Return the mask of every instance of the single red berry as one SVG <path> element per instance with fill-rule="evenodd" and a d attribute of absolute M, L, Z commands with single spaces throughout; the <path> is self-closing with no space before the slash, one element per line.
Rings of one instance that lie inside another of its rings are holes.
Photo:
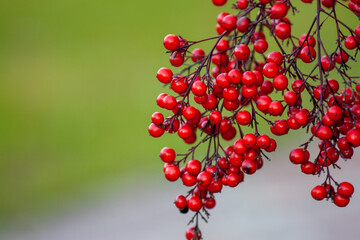
<path fill-rule="evenodd" d="M 187 230 L 185 235 L 187 240 L 200 239 L 201 239 L 201 231 L 197 228 L 194 226 L 193 227 L 189 227 Z M 195 236 L 196 234 L 196 238 L 194 238 Z M 226 0 L 225 1 L 226 3 Z"/>
<path fill-rule="evenodd" d="M 203 203 L 205 207 L 205 208 L 210 209 L 214 208 L 216 204 L 216 202 L 214 198 L 212 197 L 208 197 L 204 199 L 204 203 Z"/>
<path fill-rule="evenodd" d="M 238 70 L 234 69 L 230 71 L 227 76 L 227 79 L 230 83 L 235 84 L 239 84 L 241 82 L 242 76 L 241 72 Z"/>
<path fill-rule="evenodd" d="M 349 60 L 349 56 L 345 51 L 341 50 L 337 52 L 336 51 L 334 58 L 336 63 L 340 64 L 345 63 Z"/>
<path fill-rule="evenodd" d="M 191 60 L 194 62 L 198 62 L 204 59 L 205 55 L 205 51 L 203 49 L 197 48 L 193 50 L 191 54 Z"/>
<path fill-rule="evenodd" d="M 306 63 L 310 63 L 314 61 L 316 58 L 316 52 L 313 47 L 309 46 L 306 46 L 302 48 L 300 52 L 300 57 L 302 61 Z"/>
<path fill-rule="evenodd" d="M 163 114 L 159 112 L 156 112 L 152 114 L 152 123 L 157 124 L 155 125 L 159 126 L 164 122 L 164 118 Z"/>
<path fill-rule="evenodd" d="M 284 18 L 287 14 L 288 10 L 288 8 L 284 3 L 280 2 L 278 3 L 276 3 L 271 7 L 270 12 L 270 17 L 274 19 L 280 19 Z"/>
<path fill-rule="evenodd" d="M 324 199 L 326 196 L 326 190 L 324 186 L 319 185 L 315 187 L 314 187 L 311 192 L 311 194 L 314 199 L 319 201 Z"/>
<path fill-rule="evenodd" d="M 223 39 L 222 39 L 217 43 L 216 48 L 218 51 L 224 51 L 228 49 L 229 47 L 229 42 L 227 40 Z"/>
<path fill-rule="evenodd" d="M 160 152 L 160 156 L 161 160 L 165 162 L 166 163 L 173 163 L 175 159 L 176 155 L 174 149 L 168 147 L 164 147 Z"/>
<path fill-rule="evenodd" d="M 253 160 L 248 159 L 244 159 L 243 163 L 242 161 L 242 165 L 241 167 L 243 172 L 247 174 L 251 175 L 255 173 L 257 169 L 257 165 L 255 161 Z"/>
<path fill-rule="evenodd" d="M 301 171 L 306 174 L 314 174 L 315 172 L 315 167 L 314 163 L 310 162 L 306 162 L 306 163 L 301 164 Z"/>
<path fill-rule="evenodd" d="M 333 133 L 331 129 L 327 126 L 320 126 L 317 131 L 316 134 L 317 137 L 322 140 L 330 140 L 332 137 Z M 359 139 L 360 141 L 360 138 Z"/>
<path fill-rule="evenodd" d="M 249 59 L 250 55 L 250 50 L 248 46 L 244 44 L 240 44 L 240 45 L 236 47 L 234 51 L 235 57 L 239 60 L 247 61 Z"/>
<path fill-rule="evenodd" d="M 263 72 L 262 70 L 264 76 L 269 78 L 273 78 L 274 77 L 278 74 L 279 70 L 279 69 L 278 65 L 272 62 L 268 63 L 266 63 L 263 68 Z"/>
<path fill-rule="evenodd" d="M 174 202 L 177 208 L 182 209 L 186 208 L 187 206 L 187 202 L 186 198 L 182 195 L 178 195 L 175 199 L 175 202 Z"/>
<path fill-rule="evenodd" d="M 276 90 L 281 91 L 286 89 L 288 85 L 288 80 L 286 76 L 281 74 L 277 75 L 276 75 L 273 80 L 273 85 Z"/>
<path fill-rule="evenodd" d="M 256 79 L 256 75 L 251 71 L 247 71 L 243 73 L 241 82 L 243 83 L 241 84 L 248 86 L 253 86 L 251 85 L 255 84 Z"/>
<path fill-rule="evenodd" d="M 222 24 L 221 22 L 222 27 L 229 31 L 231 31 L 235 29 L 236 28 L 236 24 L 237 20 L 236 16 L 230 14 L 226 16 L 222 19 Z"/>
<path fill-rule="evenodd" d="M 169 35 L 165 36 L 163 43 L 165 48 L 168 50 L 173 51 L 177 50 L 180 46 L 180 42 L 179 38 L 176 35 L 172 34 L 167 34 Z"/>
<path fill-rule="evenodd" d="M 342 182 L 342 184 L 341 182 L 337 188 L 337 193 L 344 197 L 351 197 L 354 191 L 354 188 L 352 184 L 348 182 Z"/>
<path fill-rule="evenodd" d="M 269 137 L 266 135 L 261 135 L 257 137 L 257 146 L 263 149 L 267 149 L 270 145 L 271 141 Z"/>
<path fill-rule="evenodd" d="M 254 50 L 259 53 L 264 53 L 268 48 L 268 44 L 266 40 L 260 39 L 258 41 L 257 39 L 254 43 Z"/>
<path fill-rule="evenodd" d="M 197 160 L 193 159 L 189 161 L 186 165 L 186 171 L 190 174 L 194 176 L 197 176 L 201 171 L 202 165 L 201 167 L 201 162 Z"/>
<path fill-rule="evenodd" d="M 239 176 L 240 175 L 238 175 L 234 173 L 231 173 L 227 176 L 226 181 L 227 185 L 230 187 L 236 187 L 241 181 L 239 180 L 241 180 Z"/>
<path fill-rule="evenodd" d="M 179 67 L 183 64 L 185 59 L 184 58 L 183 54 L 180 52 L 174 52 L 170 55 L 169 59 L 170 63 L 174 66 L 177 67 Z"/>
<path fill-rule="evenodd" d="M 216 6 L 222 6 L 226 4 L 227 0 L 212 0 L 213 4 Z"/>
<path fill-rule="evenodd" d="M 193 94 L 198 96 L 202 96 L 206 94 L 206 90 L 207 88 L 205 83 L 201 81 L 195 81 L 192 86 L 191 89 Z"/>
<path fill-rule="evenodd" d="M 270 114 L 270 115 L 274 116 L 278 116 L 282 115 L 282 114 L 284 110 L 284 108 L 281 102 L 279 101 L 272 101 L 269 105 L 268 110 Z"/>
<path fill-rule="evenodd" d="M 193 196 L 189 198 L 187 202 L 188 208 L 192 211 L 196 212 L 200 211 L 200 210 L 202 207 L 202 202 L 200 197 L 196 196 Z"/>
<path fill-rule="evenodd" d="M 238 19 L 236 24 L 237 28 L 238 31 L 242 33 L 244 33 L 248 31 L 249 30 L 250 22 L 249 18 L 248 18 L 244 16 L 245 17 L 242 17 Z"/>
<path fill-rule="evenodd" d="M 336 206 L 340 207 L 344 207 L 348 205 L 350 201 L 351 200 L 347 197 L 345 197 L 339 194 L 335 194 L 333 198 L 333 201 Z"/>
<path fill-rule="evenodd" d="M 273 51 L 275 52 L 272 52 L 267 55 L 266 62 L 269 63 L 274 63 L 279 66 L 281 65 L 283 61 L 283 57 L 281 53 L 277 51 Z"/>
<path fill-rule="evenodd" d="M 204 171 L 198 174 L 197 179 L 198 185 L 202 187 L 206 187 L 210 185 L 212 180 L 212 178 L 210 174 L 208 172 Z"/>
<path fill-rule="evenodd" d="M 348 131 L 346 135 L 346 139 L 349 144 L 354 147 L 356 147 L 360 146 L 360 131 L 356 129 L 351 129 L 353 130 Z"/>
<path fill-rule="evenodd" d="M 238 112 L 236 116 L 236 121 L 241 125 L 245 126 L 249 124 L 250 124 L 251 120 L 251 115 L 248 111 L 244 110 L 242 110 Z"/>
<path fill-rule="evenodd" d="M 281 22 L 275 26 L 275 34 L 279 39 L 284 40 L 290 37 L 291 35 L 291 28 L 290 24 L 283 22 Z"/>
<path fill-rule="evenodd" d="M 151 123 L 148 129 L 149 134 L 153 137 L 157 138 L 163 135 L 165 131 L 165 129 L 153 123 Z"/>
<path fill-rule="evenodd" d="M 156 76 L 158 80 L 162 83 L 167 84 L 171 82 L 172 80 L 173 74 L 171 70 L 167 68 L 160 68 L 157 73 L 157 76 Z"/>
<path fill-rule="evenodd" d="M 212 111 L 209 115 L 209 120 L 214 124 L 219 124 L 221 122 L 222 116 L 220 112 L 215 110 L 216 111 Z"/>
<path fill-rule="evenodd" d="M 246 9 L 248 5 L 248 0 L 237 0 L 237 5 L 238 9 Z"/>
<path fill-rule="evenodd" d="M 251 133 L 246 134 L 243 138 L 243 141 L 246 147 L 250 149 L 251 148 L 255 146 L 256 145 L 256 141 L 257 139 L 255 135 Z"/>
<path fill-rule="evenodd" d="M 302 164 L 306 162 L 306 159 L 303 149 L 299 148 L 295 149 L 293 149 L 290 153 L 289 158 L 292 163 L 297 164 Z"/>
<path fill-rule="evenodd" d="M 176 166 L 171 165 L 167 167 L 164 173 L 167 180 L 172 182 L 177 180 L 180 176 L 180 171 L 178 167 Z"/>
<path fill-rule="evenodd" d="M 357 43 L 358 43 L 360 42 L 355 40 L 357 39 L 355 38 L 351 35 L 349 36 L 345 39 L 345 40 L 344 44 L 346 48 L 352 50 L 350 49 L 355 49 L 357 47 Z"/>
<path fill-rule="evenodd" d="M 308 35 L 305 33 L 306 34 L 302 34 L 299 38 L 299 43 L 300 47 L 302 44 L 305 48 L 305 46 L 309 46 L 314 47 L 316 45 L 316 41 L 314 37 L 310 35 Z"/>
<path fill-rule="evenodd" d="M 321 0 L 321 3 L 324 7 L 331 8 L 335 5 L 335 0 Z"/>

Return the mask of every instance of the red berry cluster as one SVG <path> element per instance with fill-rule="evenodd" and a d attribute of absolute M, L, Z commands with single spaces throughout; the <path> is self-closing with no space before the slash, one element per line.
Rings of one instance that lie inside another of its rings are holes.
<path fill-rule="evenodd" d="M 277 142 L 268 135 L 259 133 L 261 122 L 270 127 L 271 133 L 276 136 L 286 135 L 290 130 L 305 129 L 311 134 L 308 141 L 290 152 L 289 158 L 292 163 L 300 165 L 302 173 L 314 175 L 327 174 L 324 182 L 313 189 L 310 193 L 315 200 L 331 199 L 336 206 L 343 207 L 347 205 L 354 190 L 353 185 L 347 182 L 337 183 L 330 174 L 330 167 L 338 168 L 338 158 L 348 159 L 352 157 L 354 148 L 360 146 L 360 78 L 349 74 L 349 61 L 355 61 L 360 48 L 360 25 L 353 29 L 340 20 L 336 12 L 336 7 L 343 7 L 359 16 L 357 1 L 351 0 L 347 6 L 337 0 L 317 0 L 315 15 L 311 25 L 306 33 L 293 35 L 292 31 L 293 25 L 287 16 L 298 11 L 289 0 L 239 0 L 231 6 L 238 13 L 232 14 L 221 12 L 217 17 L 216 31 L 220 35 L 197 41 L 189 41 L 180 36 L 169 34 L 164 39 L 164 46 L 170 54 L 169 61 L 173 67 L 184 67 L 175 74 L 171 69 L 163 67 L 159 69 L 156 76 L 159 82 L 170 88 L 169 93 L 160 93 L 155 101 L 163 111 L 154 113 L 148 130 L 151 136 L 160 137 L 165 133 L 176 134 L 186 143 L 192 145 L 185 154 L 177 154 L 173 148 L 165 147 L 160 151 L 160 158 L 165 163 L 163 168 L 165 177 L 168 181 L 174 182 L 180 179 L 184 185 L 190 188 L 187 194 L 176 196 L 175 206 L 183 213 L 190 211 L 195 213 L 190 222 L 196 222 L 186 232 L 186 239 L 201 239 L 201 233 L 197 223 L 199 217 L 206 221 L 209 215 L 208 210 L 216 207 L 215 194 L 220 192 L 224 186 L 235 187 L 244 180 L 245 174 L 251 175 L 263 166 L 263 160 L 268 152 L 276 151 Z M 331 50 L 325 48 L 320 35 L 324 22 L 332 23 L 337 31 L 337 41 Z M 315 138 L 319 139 L 319 153 L 311 161 L 308 146 Z M 207 53 L 202 49 L 192 47 L 207 41 L 214 41 L 213 47 Z M 270 43 L 266 40 L 266 34 L 271 36 L 276 42 L 270 47 L 279 50 L 267 52 Z M 212 0 L 214 5 L 219 6 L 226 4 L 227 0 Z M 205 146 L 207 152 L 199 158 L 199 146 Z M 331 73 L 336 72 L 341 81 L 335 80 Z M 301 69 L 306 65 L 310 66 L 310 72 Z M 312 3 L 312 0 L 302 0 L 303 3 Z M 233 141 L 226 147 L 226 141 Z M 312 102 L 309 107 L 305 100 Z M 319 16 L 326 16 L 322 21 Z"/>

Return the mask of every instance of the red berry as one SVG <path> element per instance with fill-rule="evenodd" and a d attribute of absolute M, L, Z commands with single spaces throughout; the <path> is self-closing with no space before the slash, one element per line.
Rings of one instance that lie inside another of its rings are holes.
<path fill-rule="evenodd" d="M 177 208 L 182 209 L 186 208 L 187 206 L 187 202 L 186 198 L 182 195 L 178 195 L 175 200 L 175 202 L 174 202 Z"/>
<path fill-rule="evenodd" d="M 233 15 L 230 14 L 226 16 L 222 19 L 222 24 L 221 22 L 222 27 L 229 31 L 231 31 L 235 29 L 236 27 L 237 18 Z"/>
<path fill-rule="evenodd" d="M 237 0 L 237 7 L 240 9 L 246 9 L 248 5 L 248 0 Z"/>
<path fill-rule="evenodd" d="M 280 19 L 284 18 L 287 14 L 288 10 L 288 7 L 283 3 L 276 3 L 271 7 L 270 12 L 270 17 L 274 19 Z"/>
<path fill-rule="evenodd" d="M 275 34 L 279 39 L 284 40 L 290 37 L 291 33 L 291 28 L 290 24 L 283 22 L 281 22 L 275 26 Z"/>
<path fill-rule="evenodd" d="M 344 207 L 348 205 L 350 201 L 351 200 L 347 197 L 345 197 L 339 194 L 337 194 L 333 197 L 333 201 L 336 206 L 340 207 Z"/>
<path fill-rule="evenodd" d="M 273 52 L 272 52 L 267 55 L 266 62 L 269 63 L 274 63 L 278 65 L 279 67 L 282 64 L 283 58 L 282 54 L 280 52 L 276 51 L 275 51 Z"/>
<path fill-rule="evenodd" d="M 200 49 L 201 48 L 197 48 L 193 50 L 191 54 L 191 59 L 193 62 L 197 62 L 203 60 L 205 56 L 205 54 L 204 50 Z"/>
<path fill-rule="evenodd" d="M 164 147 L 160 152 L 160 156 L 161 160 L 165 162 L 166 163 L 173 163 L 175 159 L 176 155 L 174 150 L 173 149 L 168 147 Z"/>
<path fill-rule="evenodd" d="M 324 186 L 317 185 L 319 186 L 314 187 L 311 192 L 311 194 L 314 199 L 319 201 L 324 199 L 326 196 L 326 190 Z"/>
<path fill-rule="evenodd" d="M 201 171 L 201 162 L 197 160 L 193 159 L 194 160 L 190 160 L 186 165 L 186 171 L 190 174 L 194 176 L 197 176 Z"/>
<path fill-rule="evenodd" d="M 157 124 L 151 123 L 148 129 L 149 134 L 153 137 L 157 138 L 163 135 L 165 131 L 165 129 L 156 125 Z"/>
<path fill-rule="evenodd" d="M 313 47 L 310 46 L 306 46 L 302 48 L 300 52 L 300 57 L 303 62 L 308 63 L 313 62 L 316 58 L 316 52 Z"/>
<path fill-rule="evenodd" d="M 204 82 L 200 81 L 195 81 L 193 84 L 191 89 L 193 94 L 198 96 L 202 96 L 206 94 L 206 90 L 207 88 Z"/>
<path fill-rule="evenodd" d="M 189 198 L 187 202 L 188 208 L 192 211 L 196 212 L 200 211 L 200 210 L 202 207 L 202 202 L 200 197 L 196 196 L 193 196 Z"/>
<path fill-rule="evenodd" d="M 169 35 L 165 36 L 163 43 L 165 48 L 168 50 L 173 51 L 177 50 L 180 46 L 180 42 L 179 38 L 176 35 L 172 34 L 167 34 Z"/>
<path fill-rule="evenodd" d="M 299 148 L 295 149 L 293 149 L 290 153 L 289 158 L 292 163 L 297 164 L 302 164 L 306 162 L 306 157 L 304 153 L 303 149 Z"/>
<path fill-rule="evenodd" d="M 189 227 L 187 230 L 185 235 L 187 240 L 193 240 L 195 235 L 196 235 L 197 240 L 198 239 L 201 239 L 201 231 L 194 226 L 193 227 Z"/>
<path fill-rule="evenodd" d="M 268 63 L 266 63 L 263 68 L 263 73 L 265 77 L 271 78 L 275 77 L 278 73 L 279 72 L 279 68 L 278 65 L 272 62 Z"/>
<path fill-rule="evenodd" d="M 172 182 L 177 180 L 180 176 L 180 171 L 178 167 L 176 166 L 171 165 L 166 168 L 164 173 L 167 180 Z"/>
<path fill-rule="evenodd" d="M 354 147 L 356 147 L 360 146 L 360 131 L 356 129 L 351 129 L 353 130 L 348 131 L 346 135 L 346 139 L 349 144 Z"/>
<path fill-rule="evenodd" d="M 248 46 L 244 44 L 240 44 L 240 45 L 236 47 L 234 51 L 235 57 L 239 60 L 247 61 L 249 59 L 250 55 L 250 50 Z"/>
<path fill-rule="evenodd" d="M 248 31 L 250 25 L 250 21 L 249 18 L 248 18 L 244 16 L 244 17 L 239 18 L 237 21 L 236 26 L 237 24 L 237 29 L 239 32 L 244 33 Z"/>
<path fill-rule="evenodd" d="M 251 115 L 248 111 L 244 110 L 242 110 L 238 112 L 236 116 L 236 121 L 241 125 L 245 126 L 249 124 L 250 124 L 251 120 Z"/>
<path fill-rule="evenodd" d="M 257 165 L 255 161 L 253 160 L 248 159 L 244 159 L 243 163 L 242 161 L 242 165 L 241 167 L 243 172 L 247 174 L 251 175 L 255 173 L 257 169 Z"/>
<path fill-rule="evenodd" d="M 216 202 L 214 198 L 212 197 L 208 197 L 204 199 L 204 204 L 205 208 L 210 209 L 214 208 L 216 204 Z"/>
<path fill-rule="evenodd" d="M 213 4 L 216 6 L 222 6 L 226 4 L 227 0 L 212 0 Z"/>
<path fill-rule="evenodd" d="M 152 123 L 157 124 L 155 125 L 159 126 L 164 122 L 164 118 L 163 114 L 159 112 L 156 112 L 152 114 Z"/>
<path fill-rule="evenodd" d="M 273 85 L 276 90 L 281 91 L 286 89 L 288 85 L 288 80 L 286 76 L 281 74 L 277 75 L 276 75 L 273 80 Z"/>
<path fill-rule="evenodd" d="M 202 172 L 200 172 L 197 177 L 197 181 L 199 185 L 199 186 L 204 187 L 206 187 L 210 185 L 212 180 L 212 178 L 210 174 L 208 172 L 204 171 Z"/>
<path fill-rule="evenodd" d="M 162 83 L 167 84 L 171 82 L 172 80 L 173 74 L 171 70 L 167 68 L 160 68 L 157 73 L 157 76 L 156 76 L 158 80 Z"/>
<path fill-rule="evenodd" d="M 348 182 L 342 182 L 342 184 L 341 182 L 337 188 L 337 193 L 344 197 L 351 197 L 354 191 L 354 188 L 352 184 Z"/>
<path fill-rule="evenodd" d="M 268 44 L 266 40 L 260 39 L 258 41 L 257 39 L 254 43 L 254 50 L 259 53 L 264 53 L 268 48 Z"/>

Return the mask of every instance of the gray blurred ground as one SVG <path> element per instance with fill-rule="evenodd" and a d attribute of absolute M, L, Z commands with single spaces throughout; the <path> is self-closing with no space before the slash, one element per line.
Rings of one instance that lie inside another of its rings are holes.
<path fill-rule="evenodd" d="M 201 222 L 204 240 L 233 239 L 260 240 L 267 239 L 293 239 L 325 239 L 329 240 L 348 239 L 360 239 L 360 161 L 358 157 L 354 157 L 351 161 L 341 162 L 342 170 L 333 171 L 333 176 L 339 181 L 350 181 L 356 186 L 355 193 L 348 207 L 341 209 L 326 201 L 318 202 L 312 199 L 310 195 L 311 188 L 323 181 L 323 177 L 309 176 L 300 173 L 298 166 L 293 165 L 288 161 L 287 154 L 274 153 L 271 162 L 265 162 L 264 167 L 253 176 L 247 176 L 244 182 L 235 189 L 225 188 L 217 198 L 217 207 L 211 211 L 211 217 L 208 224 Z M 34 216 L 32 220 L 8 227 L 0 233 L 0 240 L 111 240 L 134 239 L 179 240 L 184 239 L 184 232 L 187 227 L 187 222 L 192 216 L 179 214 L 172 203 L 175 196 L 180 193 L 185 193 L 185 188 L 181 187 L 179 183 L 168 183 L 160 179 L 148 178 L 133 184 L 131 189 L 113 186 L 104 191 L 94 199 L 68 207 L 60 212 L 56 211 L 45 218 L 38 218 Z M 160 177 L 161 166 L 158 173 Z M 135 178 L 128 181 L 134 182 Z"/>

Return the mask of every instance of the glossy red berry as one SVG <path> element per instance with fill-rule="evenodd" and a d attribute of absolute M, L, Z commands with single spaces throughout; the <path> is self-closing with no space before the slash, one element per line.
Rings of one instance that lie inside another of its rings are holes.
<path fill-rule="evenodd" d="M 203 205 L 202 206 L 202 201 L 200 197 L 198 196 L 193 196 L 189 198 L 187 202 L 188 208 L 192 211 L 196 212 L 200 211 Z"/>
<path fill-rule="evenodd" d="M 248 111 L 244 110 L 242 110 L 238 112 L 236 116 L 236 120 L 240 125 L 245 126 L 249 124 L 250 124 L 251 120 L 251 115 Z"/>
<path fill-rule="evenodd" d="M 164 173 L 167 180 L 172 182 L 177 180 L 180 176 L 180 171 L 178 167 L 173 165 L 171 165 L 166 168 Z"/>
<path fill-rule="evenodd" d="M 190 174 L 194 176 L 197 176 L 201 171 L 202 166 L 200 161 L 193 159 L 189 161 L 186 165 L 186 171 Z"/>
<path fill-rule="evenodd" d="M 178 195 L 175 199 L 175 202 L 174 202 L 177 208 L 182 209 L 186 208 L 187 206 L 187 202 L 186 198 L 182 195 Z"/>
<path fill-rule="evenodd" d="M 167 37 L 166 35 L 163 41 L 164 47 L 168 50 L 173 51 L 177 50 L 180 46 L 180 41 L 178 37 L 176 35 L 172 34 L 168 34 Z"/>
<path fill-rule="evenodd" d="M 163 162 L 168 163 L 173 163 L 175 159 L 176 155 L 174 149 L 167 147 L 165 147 L 161 149 L 160 153 L 160 157 Z"/>
<path fill-rule="evenodd" d="M 222 6 L 226 4 L 227 0 L 212 0 L 213 4 L 216 6 Z"/>
<path fill-rule="evenodd" d="M 311 192 L 311 194 L 314 199 L 319 201 L 324 199 L 326 196 L 326 190 L 324 186 L 319 185 L 315 187 L 314 187 Z"/>
<path fill-rule="evenodd" d="M 333 198 L 333 201 L 336 206 L 340 207 L 344 207 L 348 205 L 350 201 L 351 200 L 347 197 L 345 197 L 339 194 L 335 194 Z"/>
<path fill-rule="evenodd" d="M 337 193 L 344 197 L 351 197 L 354 192 L 354 188 L 352 184 L 348 182 L 342 182 L 342 184 L 341 182 L 337 188 Z"/>
<path fill-rule="evenodd" d="M 247 61 L 249 59 L 250 55 L 250 50 L 248 46 L 244 44 L 240 44 L 239 46 L 235 47 L 234 53 L 236 58 L 239 60 Z"/>
<path fill-rule="evenodd" d="M 229 31 L 231 31 L 235 29 L 236 27 L 237 18 L 233 15 L 230 14 L 226 16 L 222 19 L 222 24 L 221 22 L 222 27 Z"/>
<path fill-rule="evenodd" d="M 153 123 L 151 123 L 148 129 L 149 134 L 153 137 L 157 138 L 163 135 L 165 131 L 165 129 Z"/>
<path fill-rule="evenodd" d="M 171 70 L 167 68 L 160 68 L 157 73 L 157 76 L 156 76 L 158 80 L 162 83 L 167 84 L 171 82 L 172 80 L 173 74 Z"/>

